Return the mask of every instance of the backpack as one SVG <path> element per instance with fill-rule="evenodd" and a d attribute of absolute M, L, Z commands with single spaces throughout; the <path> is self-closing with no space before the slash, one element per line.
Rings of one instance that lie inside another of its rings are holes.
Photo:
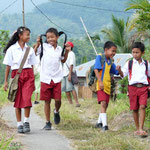
<path fill-rule="evenodd" d="M 131 80 L 132 74 L 133 58 L 131 61 L 130 59 L 128 65 L 129 73 L 129 80 Z M 148 76 L 148 61 L 146 60 L 144 60 L 146 69 L 146 72 L 145 73 L 147 77 L 148 83 L 150 86 L 150 78 Z M 148 89 L 148 99 L 150 96 L 150 89 Z"/>
<path fill-rule="evenodd" d="M 86 75 L 86 79 L 88 86 L 92 91 L 96 93 L 97 92 L 96 87 L 97 80 L 94 70 L 95 63 L 94 66 L 93 64 L 87 72 Z M 101 56 L 101 64 L 103 67 L 105 60 L 105 56 L 102 52 L 102 54 L 97 54 Z"/>

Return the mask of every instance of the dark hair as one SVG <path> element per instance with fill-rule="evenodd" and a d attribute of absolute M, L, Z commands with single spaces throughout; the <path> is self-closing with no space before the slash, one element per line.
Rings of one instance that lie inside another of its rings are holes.
<path fill-rule="evenodd" d="M 43 34 L 40 35 L 40 40 L 41 48 L 40 61 L 43 55 L 43 42 L 42 38 L 43 36 L 46 37 L 46 35 L 48 33 L 51 32 L 49 33 L 54 33 L 57 37 L 63 35 L 64 33 L 65 37 L 64 42 L 64 46 L 62 51 L 61 56 L 64 56 L 65 44 L 67 40 L 67 36 L 63 31 L 57 32 L 59 31 L 55 28 L 49 28 L 46 32 L 46 34 Z M 47 44 L 47 39 L 46 42 Z"/>
<path fill-rule="evenodd" d="M 15 33 L 14 33 L 9 41 L 4 49 L 4 51 L 2 52 L 6 53 L 7 49 L 12 45 L 16 43 L 19 39 L 19 35 L 22 34 L 23 34 L 24 31 L 29 31 L 30 33 L 30 29 L 26 27 L 20 26 L 22 27 L 19 27 Z"/>
<path fill-rule="evenodd" d="M 59 31 L 58 33 L 57 29 L 53 28 L 49 28 L 46 32 L 46 34 L 50 32 L 53 33 L 58 37 L 59 35 Z"/>
<path fill-rule="evenodd" d="M 107 48 L 108 49 L 112 47 L 116 47 L 117 49 L 117 47 L 112 41 L 108 41 L 106 42 L 105 42 L 104 46 L 104 50 Z"/>
<path fill-rule="evenodd" d="M 132 49 L 137 48 L 138 48 L 142 51 L 140 52 L 143 52 L 145 51 L 145 47 L 143 43 L 141 42 L 135 42 L 134 44 L 133 42 Z"/>

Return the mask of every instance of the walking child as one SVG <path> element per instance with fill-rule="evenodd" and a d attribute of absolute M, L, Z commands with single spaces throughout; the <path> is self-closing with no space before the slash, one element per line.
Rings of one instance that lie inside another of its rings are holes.
<path fill-rule="evenodd" d="M 110 74 L 114 74 L 118 75 L 118 70 L 117 72 L 116 67 L 114 63 L 113 64 L 111 59 L 114 55 L 114 51 L 116 51 L 117 47 L 113 42 L 109 41 L 107 41 L 104 45 L 104 51 L 105 59 L 104 64 L 101 64 L 101 61 L 102 57 L 103 56 L 99 55 L 96 57 L 95 66 L 94 68 L 95 74 L 97 78 L 97 96 L 98 104 L 102 104 L 101 105 L 100 111 L 98 119 L 96 126 L 96 127 L 100 128 L 104 131 L 108 130 L 107 119 L 107 115 L 106 113 L 109 101 L 109 99 L 111 92 L 111 78 Z"/>
<path fill-rule="evenodd" d="M 130 104 L 130 110 L 134 111 L 133 112 L 133 116 L 136 128 L 135 135 L 146 136 L 147 136 L 147 132 L 143 130 L 144 123 L 145 119 L 145 110 L 147 105 L 148 93 L 148 78 L 150 75 L 150 66 L 148 62 L 142 58 L 143 54 L 144 54 L 145 48 L 144 44 L 140 42 L 135 42 L 132 46 L 132 52 L 133 60 L 128 61 L 122 69 L 121 68 L 120 66 L 117 66 L 119 73 L 122 77 L 128 76 L 128 78 L 129 84 L 128 89 Z"/>
<path fill-rule="evenodd" d="M 62 48 L 56 44 L 59 37 L 59 34 L 56 28 L 51 28 L 46 31 L 46 43 L 43 43 L 43 45 L 40 44 L 40 37 L 38 37 L 36 46 L 35 47 L 35 51 L 37 55 L 40 54 L 41 54 L 41 46 L 43 46 L 43 55 L 41 59 L 41 64 L 40 79 L 41 83 L 40 94 L 40 100 L 41 100 L 45 101 L 44 110 L 46 118 L 46 124 L 44 128 L 45 130 L 49 130 L 51 129 L 50 114 L 50 107 L 51 99 L 55 99 L 54 119 L 55 124 L 59 124 L 60 120 L 60 117 L 59 110 L 61 106 L 61 81 L 63 77 L 62 64 L 60 63 L 64 63 L 66 60 L 68 55 L 68 51 L 66 50 L 64 57 L 62 57 Z"/>
<path fill-rule="evenodd" d="M 19 77 L 18 86 L 18 90 L 15 99 L 14 105 L 16 114 L 18 131 L 19 133 L 23 133 L 30 132 L 29 118 L 30 116 L 30 110 L 32 106 L 31 99 L 32 94 L 35 88 L 34 85 L 34 77 L 33 68 L 32 68 L 36 63 L 35 53 L 33 49 L 31 47 L 26 61 L 23 67 L 23 69 Z M 20 66 L 21 62 L 28 47 L 26 43 L 29 42 L 30 38 L 30 31 L 28 28 L 24 27 L 19 27 L 12 37 L 11 38 L 6 47 L 4 50 L 5 54 L 6 52 L 3 63 L 4 64 L 6 65 L 5 79 L 4 88 L 5 92 L 8 88 L 8 78 L 10 70 L 11 69 L 12 70 L 11 77 L 14 78 Z M 24 123 L 22 123 L 21 118 L 21 111 L 23 107 L 24 109 Z"/>

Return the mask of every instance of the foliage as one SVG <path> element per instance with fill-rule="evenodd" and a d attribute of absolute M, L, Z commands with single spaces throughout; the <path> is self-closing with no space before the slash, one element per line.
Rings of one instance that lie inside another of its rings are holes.
<path fill-rule="evenodd" d="M 136 18 L 135 16 L 134 22 L 133 24 L 135 28 L 139 31 L 150 31 L 150 20 L 149 22 L 150 18 L 150 4 L 149 0 L 130 0 L 128 3 L 128 8 L 126 8 L 126 11 L 131 10 L 131 9 L 136 10 Z"/>
<path fill-rule="evenodd" d="M 119 90 L 119 91 L 124 94 L 126 94 L 128 90 L 128 77 L 127 77 L 123 78 L 123 79 L 119 81 L 119 87 L 120 85 Z"/>
<path fill-rule="evenodd" d="M 103 33 L 104 33 L 105 37 L 105 39 L 113 41 L 117 46 L 118 47 L 118 51 L 122 53 L 127 53 L 129 52 L 128 39 L 129 39 L 128 36 L 129 36 L 126 27 L 127 29 L 127 22 L 124 21 L 124 19 L 117 19 L 116 17 L 112 15 L 112 27 L 110 28 L 106 27 L 100 31 Z"/>

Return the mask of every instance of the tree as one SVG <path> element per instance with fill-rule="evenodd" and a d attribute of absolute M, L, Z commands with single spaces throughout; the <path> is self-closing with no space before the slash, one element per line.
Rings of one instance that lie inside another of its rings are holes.
<path fill-rule="evenodd" d="M 127 53 L 129 52 L 129 48 L 128 43 L 129 35 L 127 27 L 128 21 L 126 22 L 122 19 L 118 19 L 114 16 L 112 14 L 112 27 L 110 28 L 107 27 L 101 30 L 102 33 L 104 33 L 106 39 L 109 40 L 113 41 L 117 46 L 118 47 L 118 51 L 123 53 Z"/>

